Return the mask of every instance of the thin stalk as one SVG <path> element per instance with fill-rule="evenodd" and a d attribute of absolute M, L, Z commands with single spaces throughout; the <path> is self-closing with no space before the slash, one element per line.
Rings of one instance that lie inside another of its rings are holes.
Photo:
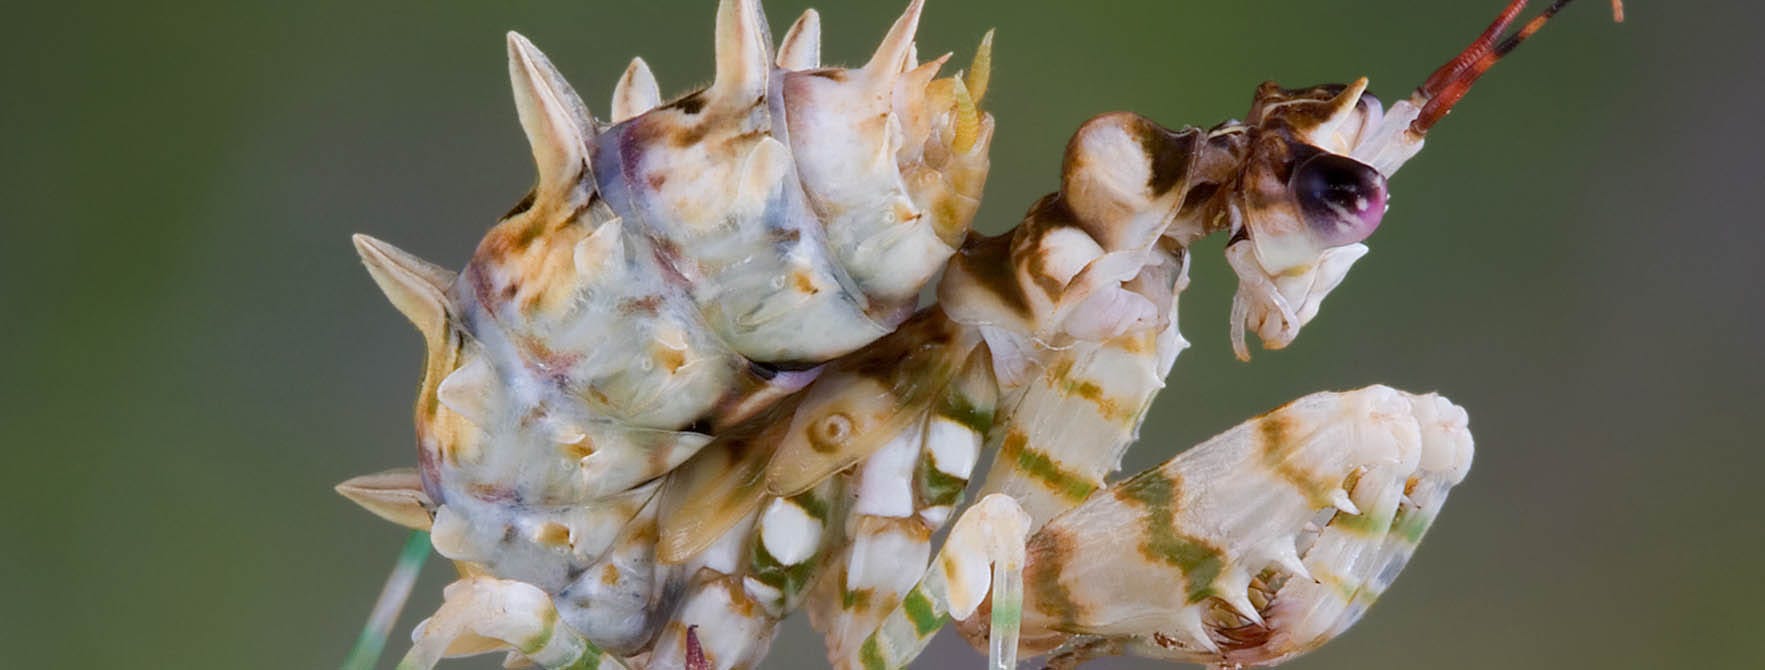
<path fill-rule="evenodd" d="M 359 637 L 341 666 L 341 670 L 372 670 L 381 656 L 392 628 L 396 622 L 430 553 L 429 533 L 422 531 L 413 531 L 402 548 L 392 572 L 389 576 Z"/>

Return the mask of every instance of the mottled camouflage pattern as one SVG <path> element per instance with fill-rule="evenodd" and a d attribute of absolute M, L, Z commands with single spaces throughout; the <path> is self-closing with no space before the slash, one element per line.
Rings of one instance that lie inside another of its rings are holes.
<path fill-rule="evenodd" d="M 912 38 L 922 7 L 914 0 L 863 68 L 820 68 L 819 15 L 806 12 L 774 51 L 757 1 L 723 0 L 718 9 L 715 83 L 665 105 L 645 63 L 633 60 L 613 92 L 611 124 L 597 121 L 542 54 L 511 33 L 511 80 L 540 175 L 534 190 L 489 233 L 459 276 L 361 235 L 356 244 L 376 282 L 425 337 L 428 355 L 417 407 L 419 468 L 354 478 L 338 490 L 387 520 L 432 532 L 434 547 L 462 572 L 400 668 L 428 668 L 443 656 L 508 650 L 510 666 L 751 668 L 760 663 L 781 618 L 806 606 L 836 668 L 901 668 L 951 618 L 1004 669 L 1022 653 L 1064 668 L 1103 654 L 1132 654 L 1225 667 L 1274 664 L 1320 646 L 1353 624 L 1396 577 L 1472 459 L 1464 411 L 1441 398 L 1379 387 L 1306 396 L 1129 479 L 1108 483 L 1183 347 L 1175 312 L 1197 240 L 1220 231 L 1239 284 L 1229 324 L 1238 356 L 1247 359 L 1246 331 L 1273 349 L 1290 344 L 1359 257 L 1387 208 L 1386 184 L 1473 81 L 1565 4 L 1503 39 L 1525 2 L 1515 0 L 1479 40 L 1389 111 L 1358 82 L 1296 89 L 1263 84 L 1245 121 L 1172 131 L 1133 113 L 1105 114 L 1084 124 L 1068 144 L 1059 191 L 1036 203 L 1019 226 L 995 238 L 967 232 L 985 178 L 992 119 L 977 108 L 987 88 L 990 34 L 966 76 L 935 78 L 946 57 L 918 63 Z M 962 509 L 963 494 L 984 445 L 1000 450 L 975 505 Z M 913 313 L 918 292 L 952 257 L 934 306 Z M 929 538 L 956 519 L 935 557 Z"/>

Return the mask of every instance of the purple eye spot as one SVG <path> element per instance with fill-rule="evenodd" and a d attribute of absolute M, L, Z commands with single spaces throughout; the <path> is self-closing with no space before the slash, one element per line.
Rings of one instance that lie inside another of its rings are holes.
<path fill-rule="evenodd" d="M 1289 190 L 1297 201 L 1308 227 L 1321 242 L 1328 246 L 1341 246 L 1362 241 L 1377 228 L 1387 207 L 1386 183 L 1383 175 L 1371 167 L 1342 155 L 1323 153 L 1306 160 L 1295 169 L 1289 181 Z"/>

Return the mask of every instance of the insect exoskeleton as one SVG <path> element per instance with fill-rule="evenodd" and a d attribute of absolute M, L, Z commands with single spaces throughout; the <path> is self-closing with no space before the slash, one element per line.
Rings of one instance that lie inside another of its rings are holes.
<path fill-rule="evenodd" d="M 1238 284 L 1230 321 L 1235 352 L 1247 358 L 1246 331 L 1274 349 L 1290 344 L 1359 257 L 1387 209 L 1386 183 L 1473 82 L 1567 2 L 1503 38 L 1526 2 L 1514 0 L 1480 39 L 1389 110 L 1366 91 L 1366 81 L 1297 89 L 1261 85 L 1246 120 L 1173 131 L 1132 113 L 1103 114 L 1082 125 L 1066 148 L 1058 191 L 1037 202 L 1013 230 L 990 238 L 967 230 L 985 173 L 991 119 L 976 108 L 987 86 L 988 40 L 965 76 L 936 79 L 943 58 L 918 64 L 911 39 L 922 6 L 915 0 L 862 69 L 819 69 L 818 16 L 804 14 L 772 54 L 757 1 L 724 0 L 718 8 L 716 82 L 666 105 L 640 60 L 619 81 L 611 124 L 597 123 L 544 57 L 517 35 L 509 43 L 517 103 L 541 173 L 533 193 L 492 231 L 459 278 L 368 237 L 357 243 L 376 281 L 425 336 L 429 354 L 417 409 L 420 470 L 356 478 L 339 489 L 387 519 L 433 532 L 434 547 L 463 571 L 400 668 L 427 668 L 445 654 L 511 649 L 512 660 L 556 668 L 750 668 L 763 657 L 781 619 L 803 606 L 839 668 L 902 668 L 952 618 L 971 641 L 989 644 L 993 668 L 1013 668 L 1019 654 L 1046 654 L 1055 668 L 1119 652 L 1228 667 L 1275 664 L 1323 644 L 1353 624 L 1400 572 L 1473 456 L 1465 411 L 1441 398 L 1382 387 L 1310 395 L 1241 425 L 1144 473 L 1108 483 L 1185 343 L 1175 321 L 1196 239 L 1222 231 Z M 975 504 L 962 508 L 963 493 L 986 445 L 1000 450 Z M 917 292 L 954 253 L 933 305 L 913 313 Z"/>
<path fill-rule="evenodd" d="M 938 77 L 949 56 L 919 62 L 913 44 L 922 4 L 914 0 L 861 68 L 822 67 L 818 16 L 811 10 L 791 28 L 775 53 L 757 0 L 723 0 L 716 13 L 716 77 L 710 86 L 665 103 L 641 58 L 618 79 L 608 121 L 597 120 L 551 62 L 521 35 L 508 35 L 513 97 L 539 173 L 534 189 L 488 233 L 458 276 L 365 235 L 356 244 L 377 283 L 423 334 L 429 351 L 417 407 L 419 466 L 416 476 L 395 472 L 347 481 L 339 490 L 384 517 L 433 532 L 435 547 L 470 573 L 517 580 L 558 596 L 563 620 L 611 651 L 634 652 L 653 634 L 654 603 L 672 586 L 653 558 L 656 479 L 690 457 L 715 433 L 756 415 L 812 380 L 822 364 L 890 333 L 913 312 L 920 291 L 965 238 L 986 177 L 993 119 L 979 108 L 986 90 L 990 35 L 964 75 Z"/>

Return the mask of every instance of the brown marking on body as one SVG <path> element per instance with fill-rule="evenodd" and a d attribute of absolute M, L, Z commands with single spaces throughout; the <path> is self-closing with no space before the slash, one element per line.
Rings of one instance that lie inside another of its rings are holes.
<path fill-rule="evenodd" d="M 498 220 L 506 220 L 526 212 L 532 208 L 535 203 L 537 193 L 535 189 L 530 189 L 515 205 L 502 216 Z"/>
<path fill-rule="evenodd" d="M 1105 395 L 1101 387 L 1095 382 L 1088 380 L 1068 381 L 1067 387 L 1068 391 L 1094 405 L 1100 415 L 1109 420 L 1119 422 L 1131 418 L 1129 412 L 1116 400 Z"/>
<path fill-rule="evenodd" d="M 476 483 L 468 486 L 468 492 L 474 497 L 486 502 L 509 503 L 518 502 L 520 497 L 516 492 L 507 487 L 499 485 L 486 483 Z"/>
<path fill-rule="evenodd" d="M 796 228 L 777 228 L 767 231 L 767 237 L 772 243 L 778 246 L 785 247 L 794 246 L 801 238 L 801 230 Z"/>
<path fill-rule="evenodd" d="M 908 224 L 917 221 L 925 215 L 913 207 L 909 202 L 897 201 L 893 207 L 896 220 L 898 224 Z"/>
<path fill-rule="evenodd" d="M 623 315 L 630 317 L 655 316 L 660 313 L 662 302 L 662 296 L 652 294 L 640 298 L 630 299 L 621 302 L 618 308 Z"/>
<path fill-rule="evenodd" d="M 1038 245 L 1026 264 L 1026 270 L 1029 277 L 1043 293 L 1052 301 L 1059 302 L 1068 282 L 1054 276 L 1048 269 L 1048 254 L 1046 249 Z"/>
<path fill-rule="evenodd" d="M 659 526 L 652 522 L 640 524 L 629 536 L 630 542 L 640 545 L 653 545 L 659 537 Z"/>
<path fill-rule="evenodd" d="M 1156 343 L 1153 334 L 1148 333 L 1144 334 L 1132 334 L 1118 338 L 1110 344 L 1126 353 L 1134 355 L 1143 355 L 1152 353 Z"/>
<path fill-rule="evenodd" d="M 801 268 L 797 268 L 792 271 L 790 277 L 793 287 L 797 291 L 804 294 L 813 295 L 820 291 L 816 286 L 812 275 L 807 269 Z"/>
<path fill-rule="evenodd" d="M 864 588 L 865 589 L 849 590 L 842 589 L 842 608 L 849 611 L 871 611 L 871 601 L 874 596 L 874 589 Z"/>
<path fill-rule="evenodd" d="M 726 589 L 729 593 L 732 611 L 742 618 L 754 619 L 758 608 L 758 603 L 747 594 L 745 589 L 741 588 L 737 583 L 726 584 Z"/>
<path fill-rule="evenodd" d="M 1290 463 L 1288 459 L 1289 452 L 1298 445 L 1301 435 L 1297 435 L 1297 428 L 1284 412 L 1285 406 L 1257 419 L 1257 432 L 1263 463 L 1304 495 L 1311 503 L 1319 505 L 1327 504 L 1331 493 L 1326 486 L 1310 473 Z"/>
<path fill-rule="evenodd" d="M 1202 144 L 1202 131 L 1192 128 L 1174 132 L 1143 118 L 1138 130 L 1142 141 L 1142 148 L 1150 159 L 1151 169 L 1147 187 L 1154 196 L 1161 196 L 1182 184 L 1188 183 L 1197 150 Z"/>
<path fill-rule="evenodd" d="M 1050 386 L 1090 402 L 1105 419 L 1118 422 L 1130 419 L 1131 415 L 1121 402 L 1107 396 L 1100 385 L 1087 379 L 1074 379 L 1072 374 L 1075 363 L 1071 358 L 1061 357 L 1047 368 L 1046 377 Z M 1121 338 L 1122 342 L 1131 338 Z"/>
<path fill-rule="evenodd" d="M 1049 526 L 1032 536 L 1026 547 L 1026 560 L 1023 577 L 1027 604 L 1053 622 L 1055 627 L 1071 629 L 1080 621 L 1089 621 L 1092 617 L 1089 606 L 1075 598 L 1070 590 L 1059 579 L 1067 563 L 1073 556 L 1076 542 L 1065 529 Z"/>
<path fill-rule="evenodd" d="M 1342 486 L 1344 491 L 1352 493 L 1368 469 L 1364 466 L 1351 470 L 1344 479 Z"/>
<path fill-rule="evenodd" d="M 586 437 L 574 443 L 560 445 L 560 449 L 569 457 L 579 461 L 587 458 L 593 455 L 596 450 L 595 444 L 592 438 Z"/>
<path fill-rule="evenodd" d="M 664 109 L 677 109 L 686 115 L 697 115 L 705 105 L 707 96 L 705 90 L 699 90 L 684 96 L 664 106 Z"/>
<path fill-rule="evenodd" d="M 1050 385 L 1057 385 L 1062 383 L 1069 378 L 1075 365 L 1075 361 L 1071 357 L 1062 356 L 1057 359 L 1050 365 L 1046 369 L 1046 374 L 1049 381 Z"/>
<path fill-rule="evenodd" d="M 1015 245 L 1021 245 L 1029 255 L 1024 268 L 1030 278 L 1050 299 L 1058 300 L 1072 278 L 1062 279 L 1057 277 L 1047 268 L 1048 250 L 1042 243 L 1043 239 L 1057 230 L 1068 228 L 1076 229 L 1099 243 L 1105 239 L 1072 212 L 1061 194 L 1043 197 L 1033 206 L 1024 223 L 1019 228 Z"/>
<path fill-rule="evenodd" d="M 686 351 L 658 345 L 652 348 L 652 356 L 657 365 L 671 374 L 675 373 L 686 363 Z"/>
<path fill-rule="evenodd" d="M 535 535 L 535 541 L 540 544 L 555 547 L 571 547 L 570 538 L 571 534 L 569 529 L 564 525 L 554 522 L 549 522 L 540 526 Z"/>
<path fill-rule="evenodd" d="M 619 568 L 614 563 L 606 563 L 603 567 L 600 579 L 603 584 L 609 586 L 613 586 L 618 583 L 621 575 Z"/>
<path fill-rule="evenodd" d="M 1182 218 L 1193 218 L 1200 212 L 1202 207 L 1208 205 L 1215 195 L 1220 192 L 1221 184 L 1215 183 L 1199 183 L 1192 186 L 1185 195 L 1178 209 L 1178 216 Z"/>
<path fill-rule="evenodd" d="M 542 217 L 535 216 L 529 218 L 525 224 L 512 231 L 513 234 L 504 238 L 508 245 L 508 250 L 517 253 L 523 252 L 544 234 L 547 228 Z"/>
<path fill-rule="evenodd" d="M 756 144 L 762 139 L 771 135 L 768 131 L 758 128 L 751 128 L 742 132 L 731 135 L 722 141 L 723 148 L 730 154 L 748 155 L 750 151 L 745 149 Z M 763 103 L 763 98 L 755 101 L 755 107 Z"/>
<path fill-rule="evenodd" d="M 957 265 L 980 286 L 998 298 L 1001 305 L 1026 318 L 1031 315 L 1029 304 L 1016 277 L 1011 259 L 1011 251 L 1014 234 L 1010 232 L 990 237 L 973 233 L 969 235 L 951 262 Z"/>
<path fill-rule="evenodd" d="M 673 129 L 671 139 L 673 146 L 683 148 L 692 146 L 702 141 L 710 132 L 714 124 L 705 122 L 701 122 Z"/>

